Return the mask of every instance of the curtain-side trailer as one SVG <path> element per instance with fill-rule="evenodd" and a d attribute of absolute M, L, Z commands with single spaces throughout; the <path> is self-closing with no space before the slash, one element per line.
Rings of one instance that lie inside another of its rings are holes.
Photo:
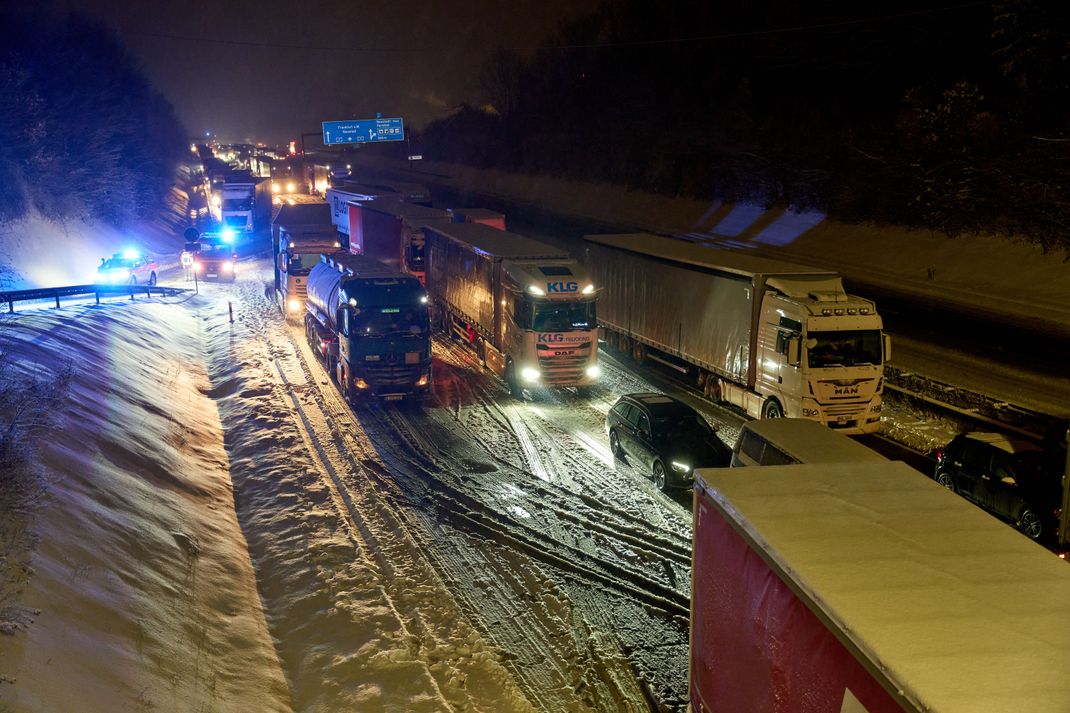
<path fill-rule="evenodd" d="M 694 488 L 689 695 L 691 713 L 1014 713 L 1070 710 L 1070 569 L 1066 562 L 901 462 L 865 462 L 698 470 Z"/>
<path fill-rule="evenodd" d="M 754 417 L 800 417 L 815 420 L 852 435 L 879 431 L 884 364 L 891 354 L 874 302 L 846 294 L 838 274 L 732 251 L 721 250 L 653 234 L 589 235 L 585 240 L 585 262 L 604 295 L 599 304 L 599 318 L 607 343 L 641 360 L 650 357 L 695 375 L 709 397 L 737 405 Z"/>
<path fill-rule="evenodd" d="M 455 223 L 426 226 L 427 282 L 437 323 L 444 331 L 466 337 L 480 351 L 488 367 L 506 380 L 513 395 L 521 396 L 525 387 L 588 387 L 598 380 L 596 302 L 599 292 L 582 266 L 562 251 L 526 237 L 478 223 Z"/>

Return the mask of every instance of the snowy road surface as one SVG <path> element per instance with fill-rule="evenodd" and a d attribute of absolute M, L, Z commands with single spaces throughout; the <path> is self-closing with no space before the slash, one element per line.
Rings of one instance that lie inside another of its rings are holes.
<path fill-rule="evenodd" d="M 198 586 L 191 585 L 189 557 L 152 566 L 124 562 L 129 553 L 78 554 L 105 573 L 122 561 L 134 585 L 142 575 L 185 598 L 201 622 L 221 614 L 198 609 L 212 599 L 200 585 L 247 594 L 223 601 L 224 611 L 266 626 L 266 636 L 211 640 L 214 661 L 257 652 L 273 696 L 266 707 L 326 711 L 373 710 L 438 711 L 682 710 L 686 706 L 691 495 L 667 496 L 654 488 L 649 475 L 613 459 L 603 430 L 605 413 L 621 393 L 667 389 L 696 406 L 731 445 L 742 417 L 698 398 L 652 370 L 632 368 L 607 355 L 603 360 L 604 384 L 587 398 L 567 390 L 517 402 L 464 344 L 437 336 L 434 346 L 435 399 L 425 408 L 370 404 L 349 408 L 306 343 L 301 328 L 286 324 L 263 290 L 270 277 L 268 261 L 245 260 L 235 284 L 202 284 L 200 296 L 22 316 L 7 336 L 49 355 L 52 364 L 71 354 L 93 374 L 81 408 L 132 391 L 139 395 L 115 429 L 89 422 L 102 453 L 134 439 L 143 459 L 122 471 L 102 467 L 95 478 L 141 477 L 181 458 L 186 440 L 147 437 L 139 419 L 199 424 L 196 441 L 214 444 L 215 466 L 232 489 L 232 501 L 186 502 L 201 519 L 234 517 L 236 538 L 202 533 L 199 540 Z M 165 700 L 167 671 L 133 665 L 113 686 L 130 706 Z M 112 643 L 136 662 L 138 651 L 175 638 L 181 623 L 149 614 L 154 629 Z M 0 650 L 0 663 L 19 660 L 19 679 L 36 674 L 54 641 L 30 637 L 23 651 Z M 893 405 L 885 415 L 891 428 L 945 441 L 948 429 Z M 234 710 L 242 688 L 231 676 L 227 690 L 210 687 L 200 666 L 182 689 L 219 696 L 208 709 Z M 63 623 L 64 610 L 45 594 L 31 596 L 44 605 L 34 627 L 47 633 Z M 57 502 L 56 509 L 77 530 L 84 509 L 109 511 L 88 487 L 89 505 Z M 202 543 L 216 536 L 227 557 L 243 559 L 256 591 Z M 86 335 L 55 342 L 33 330 L 61 333 L 72 315 Z M 71 681 L 94 676 L 93 666 L 70 664 Z M 183 529 L 144 519 L 133 530 Z M 97 642 L 86 635 L 83 656 L 91 660 Z M 36 557 L 59 557 L 55 546 Z M 209 478 L 194 468 L 188 478 Z"/>

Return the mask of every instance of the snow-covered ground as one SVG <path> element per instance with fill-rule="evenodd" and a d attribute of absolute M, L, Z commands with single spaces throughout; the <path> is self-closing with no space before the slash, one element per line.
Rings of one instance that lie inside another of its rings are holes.
<path fill-rule="evenodd" d="M 262 289 L 270 277 L 269 260 L 247 259 L 235 284 L 201 284 L 201 294 L 25 313 L 0 319 L 0 343 L 26 370 L 57 371 L 70 361 L 78 370 L 68 407 L 42 446 L 40 467 L 51 488 L 38 512 L 28 570 L 0 586 L 0 640 L 0 711 L 121 710 L 481 711 L 680 710 L 686 705 L 691 500 L 658 493 L 649 478 L 608 454 L 603 416 L 620 392 L 675 389 L 664 376 L 605 356 L 603 387 L 587 398 L 566 391 L 519 403 L 460 343 L 435 339 L 435 401 L 424 410 L 372 405 L 349 409 L 295 327 L 286 324 Z M 930 420 L 891 400 L 885 428 L 922 445 L 945 442 L 957 425 Z M 740 415 L 685 394 L 731 444 L 739 431 Z M 167 229 L 155 232 L 162 253 L 171 245 Z M 27 554 L 3 551 L 5 566 Z M 185 285 L 171 272 L 162 284 Z"/>

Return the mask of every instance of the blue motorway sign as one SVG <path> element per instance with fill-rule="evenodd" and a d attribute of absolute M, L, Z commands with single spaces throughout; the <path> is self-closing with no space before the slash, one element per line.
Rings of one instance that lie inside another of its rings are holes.
<path fill-rule="evenodd" d="M 405 140 L 403 122 L 401 118 L 375 118 L 377 119 L 322 122 L 323 136 L 324 145 L 355 143 L 393 141 Z"/>

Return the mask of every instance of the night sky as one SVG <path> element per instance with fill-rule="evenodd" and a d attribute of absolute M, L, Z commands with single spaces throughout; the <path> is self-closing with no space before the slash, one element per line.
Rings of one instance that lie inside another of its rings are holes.
<path fill-rule="evenodd" d="M 421 126 L 461 102 L 480 103 L 478 75 L 481 62 L 498 45 L 531 52 L 564 19 L 593 10 L 598 0 L 478 0 L 357 2 L 224 0 L 219 2 L 135 3 L 124 0 L 57 0 L 58 11 L 75 10 L 106 21 L 118 31 L 157 88 L 172 102 L 191 135 L 210 131 L 224 141 L 285 142 L 303 131 L 318 131 L 322 120 L 402 116 L 409 125 Z"/>

